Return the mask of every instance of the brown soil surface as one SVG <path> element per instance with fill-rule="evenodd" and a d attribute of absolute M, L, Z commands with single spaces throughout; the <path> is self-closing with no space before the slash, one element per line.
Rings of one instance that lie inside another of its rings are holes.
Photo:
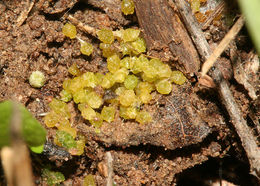
<path fill-rule="evenodd" d="M 124 121 L 120 119 L 117 112 L 115 121 L 111 123 L 104 123 L 98 135 L 92 126 L 81 118 L 79 112 L 74 104 L 70 102 L 70 107 L 74 114 L 74 127 L 86 137 L 85 153 L 77 158 L 63 150 L 53 146 L 54 129 L 48 129 L 48 143 L 45 148 L 45 153 L 41 155 L 32 154 L 32 162 L 37 186 L 46 184 L 41 178 L 41 171 L 45 164 L 50 164 L 54 170 L 62 172 L 66 178 L 64 185 L 80 185 L 85 175 L 90 174 L 94 175 L 97 185 L 106 185 L 107 175 L 106 152 L 110 152 L 113 158 L 114 182 L 118 185 L 173 185 L 177 183 L 181 185 L 191 185 L 195 184 L 204 185 L 219 178 L 218 172 L 221 168 L 223 178 L 235 184 L 245 183 L 256 184 L 254 178 L 249 175 L 249 167 L 247 159 L 236 133 L 230 122 L 226 111 L 215 89 L 197 87 L 196 77 L 192 76 L 184 86 L 174 86 L 172 94 L 165 96 L 154 93 L 154 98 L 152 102 L 144 106 L 153 116 L 153 120 L 150 124 L 142 125 L 132 121 Z M 24 23 L 17 27 L 17 20 L 22 11 L 28 8 L 27 1 L 5 0 L 0 3 L 0 101 L 15 99 L 25 105 L 44 126 L 42 114 L 49 111 L 48 104 L 52 98 L 57 97 L 62 89 L 62 83 L 64 79 L 70 76 L 67 70 L 73 63 L 77 64 L 82 71 L 107 72 L 106 60 L 102 57 L 102 53 L 98 47 L 99 43 L 98 39 L 78 29 L 78 35 L 84 40 L 93 43 L 94 51 L 90 57 L 83 56 L 79 51 L 80 45 L 78 41 L 67 38 L 60 32 L 66 21 L 63 15 L 68 9 L 72 8 L 68 13 L 80 21 L 95 28 L 105 28 L 116 29 L 130 27 L 138 27 L 137 16 L 122 16 L 120 9 L 120 1 L 69 1 L 64 0 L 50 1 L 37 0 Z M 224 74 L 230 81 L 230 86 L 236 100 L 255 135 L 259 135 L 256 124 L 259 123 L 259 102 L 252 100 L 248 94 L 246 89 L 234 79 L 228 52 L 224 52 L 222 59 L 223 64 L 219 64 Z M 229 27 L 220 21 L 205 31 L 208 40 L 213 48 L 222 39 Z M 238 52 L 244 62 L 249 63 L 249 56 L 252 49 L 247 33 L 244 29 L 237 40 Z M 44 86 L 39 89 L 32 88 L 28 81 L 30 74 L 36 70 L 43 71 L 47 79 Z M 169 51 L 159 48 L 148 51 L 154 56 L 159 56 L 172 66 L 178 68 L 173 63 L 174 56 L 169 56 Z M 257 75 L 251 74 L 252 85 L 257 88 Z M 0 184 L 4 183 L 2 171 L 0 171 Z M 250 69 L 250 64 L 243 63 L 243 68 Z M 197 173 L 205 174 L 204 178 Z"/>

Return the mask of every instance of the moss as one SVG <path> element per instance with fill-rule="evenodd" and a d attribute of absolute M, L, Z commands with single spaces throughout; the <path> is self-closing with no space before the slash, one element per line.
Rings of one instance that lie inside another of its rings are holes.
<path fill-rule="evenodd" d="M 133 14 L 134 12 L 134 4 L 133 0 L 123 0 L 121 4 L 121 11 L 126 15 Z"/>
<path fill-rule="evenodd" d="M 89 174 L 90 175 L 85 176 L 84 181 L 84 182 L 83 186 L 96 186 L 96 185 L 95 181 L 94 176 Z"/>
<path fill-rule="evenodd" d="M 75 26 L 69 23 L 67 23 L 63 26 L 62 31 L 63 34 L 71 39 L 77 38 L 76 37 L 77 31 Z"/>
<path fill-rule="evenodd" d="M 107 58 L 107 66 L 108 72 L 104 74 L 89 72 L 84 73 L 79 70 L 75 63 L 68 70 L 74 77 L 63 81 L 63 89 L 60 94 L 60 100 L 55 99 L 49 104 L 52 110 L 45 118 L 45 124 L 49 127 L 55 127 L 62 132 L 57 133 L 56 143 L 69 149 L 72 154 L 78 155 L 84 148 L 83 141 L 74 139 L 80 137 L 75 128 L 71 127 L 69 114 L 66 102 L 72 100 L 77 104 L 83 118 L 88 121 L 90 125 L 94 126 L 96 132 L 100 132 L 100 129 L 104 121 L 111 123 L 115 120 L 117 110 L 119 110 L 119 116 L 123 119 L 132 119 L 142 124 L 148 123 L 152 121 L 152 115 L 140 108 L 144 104 L 148 104 L 153 99 L 152 92 L 156 90 L 159 94 L 169 94 L 172 89 L 172 82 L 179 84 L 185 83 L 186 79 L 180 71 L 172 71 L 169 65 L 164 63 L 159 59 L 149 59 L 143 54 L 146 50 L 145 41 L 140 36 L 140 30 L 132 29 L 113 31 L 102 29 L 97 32 L 98 39 L 102 42 L 99 46 L 103 53 L 103 57 Z M 114 43 L 115 37 L 121 45 Z M 102 92 L 111 92 L 104 96 Z M 80 146 L 81 150 L 76 150 Z M 95 91 L 102 89 L 104 91 Z M 127 1 L 122 2 L 127 4 Z"/>
<path fill-rule="evenodd" d="M 30 76 L 29 78 L 29 82 L 32 87 L 37 88 L 41 88 L 45 83 L 46 79 L 44 73 L 40 71 L 33 71 Z"/>
<path fill-rule="evenodd" d="M 45 180 L 49 186 L 53 186 L 54 185 L 59 184 L 64 181 L 65 181 L 65 179 L 64 175 L 60 172 L 55 172 L 48 169 L 44 169 L 42 173 L 42 177 L 44 181 Z"/>

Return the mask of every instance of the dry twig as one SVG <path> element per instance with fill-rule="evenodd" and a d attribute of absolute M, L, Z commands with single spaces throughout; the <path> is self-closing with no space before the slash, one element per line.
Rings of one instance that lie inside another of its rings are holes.
<path fill-rule="evenodd" d="M 96 31 L 98 31 L 94 28 L 88 25 L 85 25 L 81 22 L 72 16 L 70 14 L 67 18 L 67 19 L 77 26 L 77 27 L 83 31 L 88 33 L 95 37 L 96 37 Z"/>
<path fill-rule="evenodd" d="M 21 26 L 26 19 L 27 19 L 28 15 L 33 7 L 35 2 L 35 0 L 32 0 L 30 3 L 30 0 L 27 1 L 28 5 L 28 8 L 23 11 L 20 15 L 17 20 L 16 27 L 17 27 Z"/>
<path fill-rule="evenodd" d="M 113 168 L 113 160 L 112 156 L 110 152 L 106 152 L 106 156 L 107 162 L 108 171 L 107 184 L 105 185 L 109 186 L 113 186 L 113 173 L 114 175 Z"/>
<path fill-rule="evenodd" d="M 217 67 L 212 74 L 213 78 L 217 84 L 219 93 L 228 112 L 231 118 L 232 123 L 235 128 L 237 133 L 239 136 L 248 158 L 250 165 L 251 170 L 251 174 L 252 174 L 260 178 L 260 151 L 254 138 L 252 133 L 243 117 L 241 112 L 238 107 L 225 79 L 223 77 L 221 73 Z M 207 58 L 211 55 L 211 51 L 209 46 L 204 35 L 203 34 L 201 29 L 193 16 L 190 8 L 185 1 L 181 0 L 175 0 L 177 6 L 180 11 L 181 17 L 183 18 L 184 22 L 190 33 L 193 37 L 194 42 L 199 50 L 200 55 L 205 58 Z M 234 29 L 233 27 L 233 34 L 236 33 L 244 22 L 243 16 L 242 16 Z M 224 45 L 228 45 L 227 39 L 222 45 L 222 52 L 225 47 Z M 234 37 L 228 35 L 229 40 Z"/>
<path fill-rule="evenodd" d="M 203 64 L 202 69 L 201 75 L 204 76 L 214 64 L 219 56 L 221 55 L 226 48 L 235 37 L 243 26 L 245 21 L 243 16 L 241 16 L 236 22 L 233 26 L 225 36 L 219 44 L 212 53 L 209 58 L 207 58 L 206 62 Z"/>

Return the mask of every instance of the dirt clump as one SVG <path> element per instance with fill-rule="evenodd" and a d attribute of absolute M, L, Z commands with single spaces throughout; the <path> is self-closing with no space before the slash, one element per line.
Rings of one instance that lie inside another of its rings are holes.
<path fill-rule="evenodd" d="M 229 118 L 214 89 L 203 89 L 195 85 L 196 77 L 186 74 L 189 79 L 185 85 L 179 86 L 175 85 L 171 94 L 166 96 L 154 93 L 154 98 L 150 103 L 143 106 L 153 117 L 152 123 L 143 125 L 131 120 L 124 120 L 116 113 L 115 121 L 111 123 L 104 123 L 99 133 L 87 122 L 81 117 L 75 103 L 69 103 L 74 127 L 86 137 L 85 153 L 78 157 L 72 157 L 69 153 L 54 145 L 53 140 L 56 132 L 52 129 L 48 129 L 48 138 L 44 153 L 38 156 L 32 155 L 35 177 L 35 181 L 40 185 L 46 184 L 41 178 L 41 170 L 45 164 L 50 164 L 54 169 L 64 173 L 66 180 L 63 185 L 74 185 L 81 184 L 86 174 L 93 174 L 97 185 L 105 185 L 107 181 L 107 169 L 106 152 L 112 153 L 113 161 L 113 181 L 119 185 L 172 185 L 177 183 L 179 175 L 185 170 L 198 166 L 213 158 L 221 158 L 230 153 L 231 158 L 238 159 L 243 163 L 247 161 L 237 136 L 229 122 Z M 0 3 L 0 101 L 15 99 L 25 105 L 44 126 L 42 114 L 49 111 L 48 103 L 59 95 L 64 80 L 69 77 L 68 68 L 75 62 L 83 72 L 90 71 L 103 73 L 107 71 L 106 63 L 99 48 L 99 41 L 94 37 L 78 29 L 79 37 L 92 44 L 95 52 L 90 56 L 83 56 L 80 52 L 80 43 L 75 40 L 68 39 L 62 34 L 61 30 L 65 22 L 67 14 L 71 14 L 80 21 L 97 29 L 102 28 L 119 29 L 127 26 L 138 27 L 137 16 L 124 16 L 120 10 L 120 1 L 76 1 L 41 1 L 35 1 L 34 7 L 21 27 L 14 26 L 18 17 L 27 5 L 18 1 L 4 1 Z M 223 61 L 223 72 L 230 81 L 232 91 L 239 104 L 245 118 L 249 119 L 254 127 L 259 118 L 259 102 L 252 100 L 242 85 L 238 85 L 233 77 L 229 56 L 224 56 Z M 174 64 L 178 59 L 170 54 L 168 46 L 149 50 L 151 55 L 160 57 L 174 68 L 180 67 Z M 31 73 L 37 70 L 43 71 L 47 81 L 43 87 L 37 89 L 30 87 L 28 79 Z M 253 80 L 252 85 L 256 89 L 257 73 L 252 71 L 253 67 L 249 64 L 245 64 L 248 77 Z M 110 94 L 97 86 L 96 91 L 101 95 Z M 213 37 L 215 30 L 209 38 L 210 42 L 218 42 L 220 38 Z M 253 127 L 254 132 L 259 135 L 259 129 Z M 179 46 L 177 40 L 173 47 Z M 0 183 L 4 182 L 0 176 Z M 199 68 L 196 60 L 195 66 Z M 238 53 L 242 56 L 243 52 Z"/>

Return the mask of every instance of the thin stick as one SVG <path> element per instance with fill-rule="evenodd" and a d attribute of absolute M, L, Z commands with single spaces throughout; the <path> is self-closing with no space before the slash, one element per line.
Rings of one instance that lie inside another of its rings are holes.
<path fill-rule="evenodd" d="M 5 178 L 7 182 L 7 185 L 10 186 L 14 186 L 14 170 L 13 170 L 14 168 L 12 160 L 14 159 L 14 153 L 12 148 L 10 147 L 3 147 L 0 152 L 2 166 L 5 174 Z"/>
<path fill-rule="evenodd" d="M 211 52 L 211 51 L 206 40 L 205 39 L 204 35 L 200 28 L 199 24 L 198 23 L 194 17 L 189 6 L 186 1 L 180 0 L 175 0 L 176 4 L 177 7 L 181 17 L 192 39 L 196 46 L 198 51 L 203 59 L 204 60 L 205 60 L 210 56 Z"/>
<path fill-rule="evenodd" d="M 97 29 L 88 25 L 85 25 L 81 22 L 75 18 L 71 15 L 70 15 L 66 18 L 74 24 L 80 29 L 85 32 L 88 32 L 86 33 L 93 35 L 91 36 L 97 37 L 97 31 L 98 33 L 99 29 Z M 115 30 L 117 31 L 112 31 L 114 36 L 117 37 L 121 38 L 122 37 L 121 33 L 122 34 L 120 30 Z"/>
<path fill-rule="evenodd" d="M 22 25 L 26 19 L 27 19 L 28 15 L 33 7 L 35 3 L 35 0 L 34 0 L 30 3 L 29 4 L 30 0 L 28 0 L 28 7 L 29 5 L 28 9 L 26 9 L 23 11 L 22 12 L 19 17 L 18 17 L 16 21 L 17 23 L 16 22 L 16 27 L 18 27 Z"/>
<path fill-rule="evenodd" d="M 231 118 L 231 121 L 236 131 L 239 136 L 249 161 L 251 170 L 251 174 L 256 175 L 260 180 L 260 150 L 253 136 L 252 132 L 248 126 L 230 90 L 226 81 L 223 77 L 221 73 L 216 67 L 212 74 L 213 78 L 217 84 L 219 93 L 228 112 Z M 211 54 L 211 50 L 201 29 L 192 14 L 190 7 L 182 0 L 175 0 L 177 6 L 180 11 L 181 16 L 196 45 L 200 54 L 203 58 L 207 58 Z M 239 20 L 239 28 L 244 22 L 243 16 Z M 240 29 L 235 29 L 238 30 Z"/>
<path fill-rule="evenodd" d="M 25 186 L 23 185 L 29 186 L 33 186 L 34 184 L 33 180 L 33 176 L 31 164 L 30 154 L 29 154 L 27 146 L 23 140 L 22 133 L 21 135 L 22 127 L 22 115 L 19 104 L 15 102 L 13 102 L 13 112 L 11 120 L 10 132 L 11 134 L 11 146 L 14 152 L 13 167 L 15 181 L 15 185 L 18 186 Z"/>
<path fill-rule="evenodd" d="M 67 19 L 77 26 L 77 27 L 83 31 L 88 33 L 95 37 L 96 37 L 97 28 L 96 30 L 95 28 L 88 25 L 85 25 L 81 22 L 72 16 L 70 14 L 67 18 Z"/>
<path fill-rule="evenodd" d="M 202 66 L 202 70 L 201 75 L 204 76 L 214 64 L 219 56 L 220 56 L 233 39 L 234 39 L 240 30 L 243 26 L 245 22 L 244 18 L 242 15 L 236 22 L 233 26 L 225 36 L 220 43 L 216 48 L 211 55 Z"/>
<path fill-rule="evenodd" d="M 107 182 L 106 186 L 113 186 L 113 173 L 114 175 L 113 168 L 113 160 L 112 156 L 110 152 L 106 152 L 107 165 L 108 169 L 108 173 Z"/>

